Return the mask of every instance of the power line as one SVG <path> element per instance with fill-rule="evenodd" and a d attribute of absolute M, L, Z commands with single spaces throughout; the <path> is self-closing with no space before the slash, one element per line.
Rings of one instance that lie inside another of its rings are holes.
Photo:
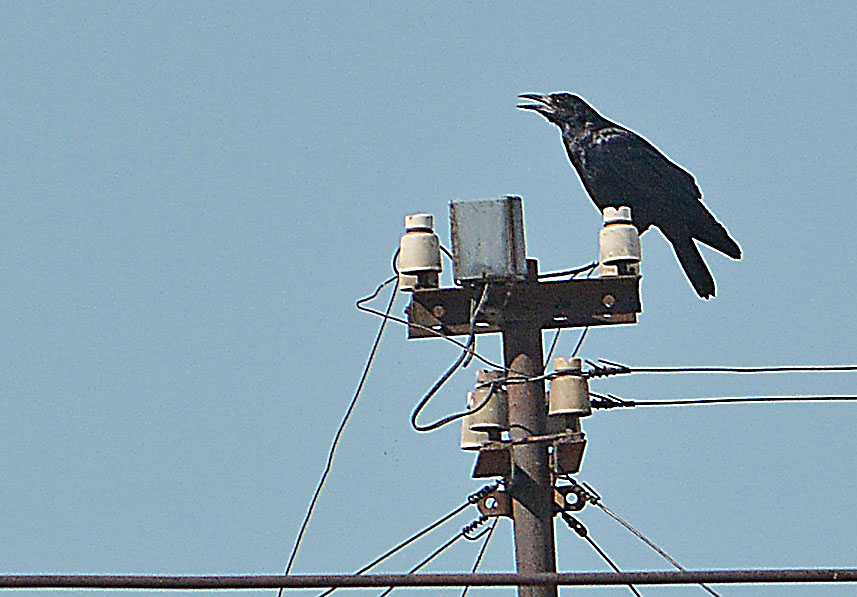
<path fill-rule="evenodd" d="M 457 515 L 469 506 L 476 503 L 483 497 L 493 491 L 499 486 L 495 483 L 484 486 L 479 490 L 468 496 L 467 501 L 403 541 L 354 573 L 358 575 L 362 574 L 406 547 L 412 543 L 440 526 Z M 334 587 L 319 595 L 317 597 L 325 597 L 335 591 Z"/>
<path fill-rule="evenodd" d="M 622 573 L 618 567 L 606 553 L 589 535 L 588 530 L 578 519 L 563 511 L 560 515 L 569 528 L 589 543 L 589 544 L 610 567 L 617 573 Z M 632 593 L 638 597 L 642 597 L 633 584 L 627 584 Z"/>
<path fill-rule="evenodd" d="M 459 532 L 438 548 L 409 571 L 409 575 L 416 572 L 426 565 L 438 556 L 444 551 L 460 539 L 465 536 L 464 530 Z M 396 586 L 391 586 L 386 590 L 378 596 L 380 597 L 384 597 L 394 590 Z"/>
<path fill-rule="evenodd" d="M 285 575 L 290 572 L 305 533 L 321 492 L 332 467 L 336 449 L 349 419 L 356 405 L 363 388 L 386 326 L 387 319 L 383 319 L 372 346 L 359 382 L 352 399 L 334 436 L 329 451 L 326 464 L 312 498 L 296 539 L 285 570 Z M 392 277 L 377 287 L 373 294 L 357 302 L 358 305 L 377 296 L 383 288 L 395 280 L 395 282 L 386 311 L 388 315 L 394 304 L 398 287 L 398 277 Z M 278 597 L 282 596 L 282 587 L 279 592 Z"/>
<path fill-rule="evenodd" d="M 603 359 L 598 359 L 597 363 L 586 361 L 593 369 L 587 373 L 592 377 L 628 374 L 675 374 L 688 373 L 692 374 L 705 373 L 722 373 L 745 374 L 814 372 L 852 372 L 857 371 L 857 365 L 805 365 L 783 366 L 649 366 L 641 367 L 631 366 Z"/>
<path fill-rule="evenodd" d="M 495 529 L 499 521 L 499 517 L 495 517 L 489 529 L 486 537 L 482 545 L 470 573 L 475 573 L 477 570 L 486 551 L 488 544 L 492 537 Z M 466 597 L 470 587 L 468 584 L 463 590 L 460 597 Z"/>
<path fill-rule="evenodd" d="M 468 349 L 467 344 L 456 339 L 434 328 L 414 322 L 410 322 L 406 319 L 390 315 L 363 305 L 358 303 L 357 308 L 363 311 L 406 326 L 417 328 L 432 334 L 463 349 Z M 477 352 L 471 350 L 473 357 L 491 367 L 495 369 L 504 369 L 503 365 L 497 363 L 488 359 Z"/>
<path fill-rule="evenodd" d="M 540 280 L 569 276 L 573 278 L 581 273 L 591 271 L 599 265 L 596 261 L 583 266 L 568 270 L 540 274 L 536 277 Z"/>
<path fill-rule="evenodd" d="M 615 586 L 631 584 L 640 585 L 678 585 L 706 583 L 710 584 L 857 583 L 857 568 L 816 568 L 812 569 L 774 569 L 643 571 L 616 573 L 593 572 L 563 573 L 542 572 L 536 573 L 468 573 L 344 575 L 229 575 L 187 576 L 145 575 L 0 575 L 0 589 L 94 589 L 179 590 L 236 590 L 337 588 L 424 587 L 445 587 L 470 585 L 476 587 L 537 586 Z"/>
<path fill-rule="evenodd" d="M 589 326 L 586 326 L 580 336 L 573 352 L 571 356 L 573 359 L 577 355 L 584 341 L 589 330 Z"/>
<path fill-rule="evenodd" d="M 490 285 L 486 283 L 484 287 L 479 301 L 471 306 L 469 337 L 461 354 L 456 360 L 418 403 L 413 410 L 410 421 L 413 428 L 419 432 L 425 432 L 433 430 L 452 421 L 467 415 L 467 412 L 449 416 L 430 424 L 424 425 L 417 423 L 418 416 L 431 399 L 468 358 L 473 356 L 472 347 L 476 334 L 476 321 L 487 299 Z M 483 405 L 488 403 L 486 398 Z"/>
<path fill-rule="evenodd" d="M 575 490 L 581 498 L 598 507 L 605 513 L 619 523 L 662 557 L 677 569 L 682 571 L 686 570 L 673 558 L 648 538 L 626 521 L 604 505 L 600 496 L 588 483 L 579 484 L 573 478 L 568 475 L 563 475 L 563 478 L 574 486 Z M 700 587 L 715 597 L 720 597 L 719 594 L 706 585 L 701 583 Z"/>
<path fill-rule="evenodd" d="M 632 400 L 621 398 L 612 394 L 589 393 L 593 398 L 592 407 L 598 409 L 607 409 L 629 407 L 681 406 L 688 405 L 765 403 L 801 402 L 850 402 L 857 401 L 857 395 L 809 395 L 763 396 L 718 397 L 659 400 Z"/>

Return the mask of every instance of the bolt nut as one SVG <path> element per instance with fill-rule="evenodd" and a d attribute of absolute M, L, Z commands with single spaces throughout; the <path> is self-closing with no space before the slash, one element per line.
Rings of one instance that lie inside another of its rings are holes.
<path fill-rule="evenodd" d="M 603 296 L 602 300 L 602 304 L 608 309 L 613 307 L 616 301 L 615 297 L 611 294 L 608 293 Z"/>

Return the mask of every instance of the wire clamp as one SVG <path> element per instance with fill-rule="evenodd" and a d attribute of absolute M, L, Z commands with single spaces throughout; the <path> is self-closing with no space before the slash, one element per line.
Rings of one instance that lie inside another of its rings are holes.
<path fill-rule="evenodd" d="M 562 512 L 561 515 L 563 520 L 571 530 L 578 534 L 582 538 L 588 537 L 588 531 L 586 527 L 577 519 L 566 512 Z"/>
<path fill-rule="evenodd" d="M 628 374 L 632 373 L 631 369 L 625 365 L 609 361 L 599 358 L 597 363 L 589 360 L 584 361 L 592 368 L 586 372 L 587 377 L 591 378 L 604 377 L 613 375 Z"/>
<path fill-rule="evenodd" d="M 593 392 L 590 392 L 591 401 L 591 407 L 597 409 L 610 409 L 622 407 L 636 407 L 636 402 L 632 400 L 626 400 L 611 394 L 601 394 Z"/>

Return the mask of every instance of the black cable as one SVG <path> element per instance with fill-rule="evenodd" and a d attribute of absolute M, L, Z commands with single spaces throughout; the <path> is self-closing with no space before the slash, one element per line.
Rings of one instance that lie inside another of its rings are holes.
<path fill-rule="evenodd" d="M 567 276 L 573 277 L 581 273 L 592 270 L 597 267 L 598 263 L 594 262 L 583 266 L 568 270 L 540 274 L 536 277 L 540 280 Z"/>
<path fill-rule="evenodd" d="M 801 402 L 837 402 L 857 401 L 857 395 L 839 395 L 837 396 L 764 396 L 730 397 L 702 398 L 667 400 L 655 400 L 629 401 L 632 406 L 642 407 L 653 406 L 670 406 L 716 404 L 749 403 Z"/>
<path fill-rule="evenodd" d="M 558 328 L 551 344 L 547 355 L 545 359 L 542 372 L 544 373 L 547 369 L 550 364 L 551 358 L 556 347 L 563 328 Z"/>
<path fill-rule="evenodd" d="M 499 517 L 495 517 L 489 529 L 486 537 L 483 542 L 474 564 L 471 570 L 471 573 L 475 573 L 478 569 L 479 566 L 486 551 L 488 544 L 499 521 Z M 460 597 L 466 597 L 470 587 L 470 585 L 466 585 L 463 590 Z"/>
<path fill-rule="evenodd" d="M 432 334 L 463 349 L 467 349 L 467 344 L 447 335 L 440 331 L 424 325 L 408 321 L 408 320 L 387 314 L 362 305 L 358 305 L 358 309 L 400 324 L 417 328 Z M 504 369 L 504 366 L 488 359 L 476 352 L 471 350 L 473 357 L 491 367 L 497 369 Z"/>
<path fill-rule="evenodd" d="M 410 420 L 412 427 L 419 432 L 426 432 L 435 429 L 448 422 L 466 415 L 461 413 L 448 420 L 443 419 L 437 422 L 424 426 L 420 425 L 416 420 L 423 409 L 431 399 L 472 353 L 471 348 L 475 338 L 476 321 L 487 299 L 490 284 L 485 283 L 481 297 L 475 307 L 471 309 L 471 316 L 469 336 L 462 353 L 419 402 L 412 412 Z"/>
<path fill-rule="evenodd" d="M 496 381 L 490 384 L 490 389 L 488 393 L 481 402 L 476 405 L 471 409 L 467 410 L 444 417 L 432 423 L 424 425 L 414 426 L 417 431 L 426 432 L 434 430 L 449 423 L 480 411 L 487 406 L 496 389 Z M 415 415 L 412 419 L 412 425 L 414 425 Z"/>
<path fill-rule="evenodd" d="M 633 373 L 648 374 L 702 373 L 725 373 L 748 374 L 794 372 L 852 372 L 857 371 L 857 365 L 823 365 L 819 366 L 811 365 L 787 366 L 750 366 L 746 367 L 728 366 L 665 366 L 633 367 L 604 359 L 598 359 L 599 362 L 617 369 L 616 373 L 627 374 Z"/>
<path fill-rule="evenodd" d="M 589 330 L 589 326 L 584 328 L 584 329 L 571 356 L 572 359 L 577 355 L 580 349 Z"/>
<path fill-rule="evenodd" d="M 563 511 L 560 513 L 562 518 L 569 528 L 589 543 L 604 561 L 617 573 L 621 573 L 621 571 L 606 553 L 594 541 L 589 535 L 587 528 L 576 518 Z M 642 597 L 633 584 L 627 585 L 633 593 L 639 597 Z"/>
<path fill-rule="evenodd" d="M 600 495 L 588 483 L 583 483 L 582 488 L 586 490 L 582 494 L 582 499 L 598 507 L 604 512 L 616 521 L 642 541 L 664 559 L 677 569 L 681 571 L 687 571 L 678 562 L 652 541 L 635 528 L 629 523 L 609 509 L 602 503 Z M 699 583 L 700 587 L 715 597 L 720 597 L 720 595 L 704 583 Z M 562 477 L 578 488 L 582 487 L 572 478 L 567 474 Z"/>
<path fill-rule="evenodd" d="M 463 532 L 460 531 L 431 554 L 410 570 L 407 574 L 411 574 L 417 571 L 430 562 L 453 544 L 464 536 Z M 395 587 L 390 587 L 377 597 L 384 597 L 393 591 Z"/>
<path fill-rule="evenodd" d="M 386 326 L 387 319 L 384 319 L 380 326 L 353 397 L 337 430 L 330 447 L 326 464 L 301 526 L 288 561 L 284 574 L 289 574 L 311 517 L 325 482 L 331 470 L 335 452 L 346 425 L 355 407 L 365 383 Z M 388 315 L 392 309 L 398 288 L 397 277 L 393 277 L 380 285 L 372 295 L 356 302 L 359 304 L 377 296 L 381 289 L 396 279 L 386 311 Z M 282 587 L 277 596 L 282 597 Z"/>
<path fill-rule="evenodd" d="M 400 543 L 354 573 L 356 576 L 364 573 L 383 561 L 440 526 L 460 513 L 474 502 L 469 500 L 450 512 Z M 318 597 L 325 597 L 334 592 L 337 588 L 332 588 L 318 595 Z"/>
<path fill-rule="evenodd" d="M 857 395 L 853 395 L 777 396 L 714 397 L 710 398 L 699 398 L 664 400 L 627 400 L 611 394 L 604 395 L 594 392 L 590 392 L 592 407 L 596 409 L 611 409 L 619 407 L 646 407 L 719 404 L 760 403 L 807 402 L 850 402 L 857 401 Z"/>

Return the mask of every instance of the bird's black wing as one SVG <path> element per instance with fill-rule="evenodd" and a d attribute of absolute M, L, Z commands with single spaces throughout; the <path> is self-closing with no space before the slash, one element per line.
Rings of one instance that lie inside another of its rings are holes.
<path fill-rule="evenodd" d="M 610 127 L 594 131 L 589 137 L 581 155 L 582 175 L 586 178 L 588 192 L 599 207 L 626 205 L 631 207 L 634 220 L 641 232 L 653 224 L 663 228 L 664 224 L 686 222 L 699 214 L 701 193 L 692 175 L 673 163 L 647 141 L 635 133 L 620 127 Z"/>

